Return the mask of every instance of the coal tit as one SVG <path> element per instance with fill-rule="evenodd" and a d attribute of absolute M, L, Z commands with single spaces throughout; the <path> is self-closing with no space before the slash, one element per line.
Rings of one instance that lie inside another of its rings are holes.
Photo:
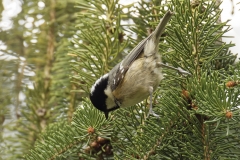
<path fill-rule="evenodd" d="M 107 120 L 108 116 L 108 113 L 119 108 L 124 107 L 132 106 L 140 102 L 150 96 L 150 107 L 149 114 L 154 114 L 152 107 L 152 95 L 158 86 L 163 77 L 161 70 L 163 66 L 160 54 L 158 54 L 159 46 L 159 41 L 160 37 L 163 32 L 173 13 L 169 10 L 158 25 L 153 33 L 139 43 L 129 54 L 108 73 L 99 78 L 92 87 L 90 93 L 90 99 L 93 105 L 98 109 L 104 112 Z"/>

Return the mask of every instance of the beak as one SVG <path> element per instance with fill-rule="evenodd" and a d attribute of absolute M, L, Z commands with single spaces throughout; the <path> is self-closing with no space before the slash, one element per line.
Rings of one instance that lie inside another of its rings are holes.
<path fill-rule="evenodd" d="M 104 112 L 106 119 L 108 119 L 108 111 L 106 111 Z"/>

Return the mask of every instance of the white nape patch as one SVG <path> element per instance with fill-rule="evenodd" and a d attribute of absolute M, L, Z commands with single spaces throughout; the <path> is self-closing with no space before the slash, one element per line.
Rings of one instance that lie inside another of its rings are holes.
<path fill-rule="evenodd" d="M 91 95 L 92 93 L 95 89 L 96 87 L 102 80 L 107 78 L 108 77 L 108 73 L 104 75 L 99 78 L 94 84 L 91 88 Z"/>
<path fill-rule="evenodd" d="M 147 57 L 149 55 L 147 54 L 152 54 L 156 47 L 156 45 L 153 40 L 154 39 L 149 39 L 149 41 L 148 39 L 144 49 L 144 53 Z"/>

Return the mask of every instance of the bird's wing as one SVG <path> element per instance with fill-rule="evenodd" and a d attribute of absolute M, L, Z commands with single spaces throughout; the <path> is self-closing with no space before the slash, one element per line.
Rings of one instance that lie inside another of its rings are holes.
<path fill-rule="evenodd" d="M 116 71 L 112 78 L 113 78 L 113 81 L 111 83 L 111 89 L 114 90 L 116 89 L 122 80 L 123 80 L 126 73 L 133 62 L 143 53 L 144 49 L 144 47 L 147 41 L 151 36 L 152 34 L 150 35 L 139 43 L 123 60 L 116 66 L 116 68 L 114 67 L 113 71 L 117 70 Z"/>
<path fill-rule="evenodd" d="M 146 44 L 149 39 L 152 39 L 158 42 L 153 42 L 155 43 L 159 43 L 159 39 L 166 25 L 170 19 L 173 13 L 169 11 L 164 15 L 164 17 L 163 18 L 156 28 L 154 32 L 149 35 L 148 37 L 143 40 L 127 55 L 118 65 L 114 67 L 112 71 L 115 72 L 112 78 L 112 80 L 114 81 L 110 82 L 111 88 L 113 90 L 115 90 L 122 81 L 123 80 L 126 73 L 130 67 L 133 62 L 142 54 L 144 53 L 144 48 Z"/>

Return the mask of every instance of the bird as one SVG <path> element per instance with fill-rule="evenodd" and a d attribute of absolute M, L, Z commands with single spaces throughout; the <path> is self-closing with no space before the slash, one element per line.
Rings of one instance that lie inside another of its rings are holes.
<path fill-rule="evenodd" d="M 150 96 L 150 108 L 148 113 L 148 117 L 150 115 L 159 116 L 153 112 L 152 105 L 152 95 L 159 85 L 160 82 L 163 78 L 162 67 L 174 68 L 169 66 L 162 63 L 161 56 L 158 52 L 159 48 L 159 41 L 162 34 L 167 24 L 170 20 L 174 12 L 167 11 L 162 19 L 153 32 L 149 36 L 144 39 L 123 58 L 123 60 L 114 67 L 107 73 L 99 78 L 92 86 L 90 92 L 90 99 L 93 105 L 100 111 L 104 112 L 106 119 L 108 119 L 109 112 L 113 111 L 119 108 L 123 108 L 135 105 L 135 104 L 139 103 Z M 179 68 L 177 70 L 184 73 L 189 73 Z"/>

